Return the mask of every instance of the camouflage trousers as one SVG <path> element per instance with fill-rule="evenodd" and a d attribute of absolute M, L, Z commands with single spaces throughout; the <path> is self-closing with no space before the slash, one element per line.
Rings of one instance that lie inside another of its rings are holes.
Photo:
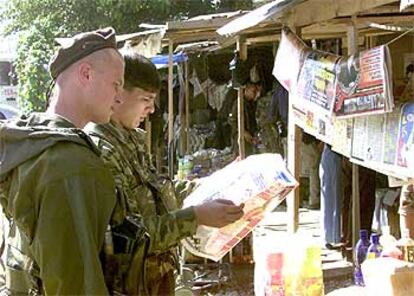
<path fill-rule="evenodd" d="M 176 260 L 172 252 L 167 252 L 162 254 L 148 257 L 146 264 L 146 282 L 149 292 L 150 296 L 154 296 L 175 295 L 175 277 L 174 272 L 176 268 Z"/>

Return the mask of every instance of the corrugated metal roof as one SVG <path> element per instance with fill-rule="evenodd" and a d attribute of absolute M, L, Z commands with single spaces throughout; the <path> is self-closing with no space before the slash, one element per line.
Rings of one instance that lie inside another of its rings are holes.
<path fill-rule="evenodd" d="M 271 18 L 274 18 L 282 14 L 292 7 L 298 5 L 306 0 L 277 0 L 270 3 L 264 5 L 242 16 L 231 21 L 217 30 L 216 32 L 222 37 L 227 38 L 231 37 L 245 30 L 255 26 Z"/>

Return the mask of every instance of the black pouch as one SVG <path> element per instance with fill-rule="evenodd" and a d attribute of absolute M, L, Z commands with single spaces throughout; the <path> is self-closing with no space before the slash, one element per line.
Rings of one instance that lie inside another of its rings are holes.
<path fill-rule="evenodd" d="M 146 228 L 140 220 L 136 218 L 127 216 L 124 220 L 123 223 L 117 226 L 113 227 L 112 231 L 114 247 L 114 253 L 117 254 L 121 253 L 126 254 L 132 254 L 137 244 L 142 243 L 145 238 L 146 240 L 147 233 Z"/>

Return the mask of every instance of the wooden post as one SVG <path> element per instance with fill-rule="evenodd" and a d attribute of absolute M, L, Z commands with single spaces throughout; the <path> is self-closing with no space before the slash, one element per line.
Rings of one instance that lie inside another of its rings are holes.
<path fill-rule="evenodd" d="M 179 108 L 178 113 L 179 111 L 180 125 L 179 146 L 179 153 L 180 157 L 186 154 L 187 135 L 186 128 L 186 116 L 185 112 L 186 96 L 187 96 L 186 91 L 186 80 L 185 65 L 182 69 L 183 73 L 182 72 L 184 85 L 182 85 L 183 89 L 184 87 L 184 91 L 183 93 L 181 89 L 180 90 L 179 101 L 178 106 Z M 180 87 L 181 88 L 181 84 L 180 82 Z M 179 70 L 178 73 L 180 72 Z"/>
<path fill-rule="evenodd" d="M 189 135 L 190 129 L 190 106 L 189 81 L 189 68 L 188 61 L 185 61 L 185 132 L 185 150 L 186 154 L 190 154 L 190 139 Z"/>
<path fill-rule="evenodd" d="M 289 93 L 289 117 L 288 121 L 287 154 L 287 165 L 289 170 L 294 176 L 296 180 L 300 180 L 301 160 L 301 145 L 302 131 L 295 123 L 293 113 L 293 107 L 292 102 L 294 98 L 293 98 L 291 93 Z M 287 199 L 288 225 L 287 226 L 288 232 L 293 233 L 297 231 L 299 223 L 299 187 L 294 190 L 290 192 Z M 297 35 L 300 37 L 301 35 L 301 31 L 300 27 L 295 29 Z"/>
<path fill-rule="evenodd" d="M 352 163 L 352 243 L 354 247 L 358 240 L 359 235 L 360 223 L 360 207 L 359 184 L 359 172 L 358 165 Z M 356 16 L 352 16 L 352 23 L 348 26 L 347 33 L 347 37 L 348 55 L 355 54 L 358 50 L 358 32 L 356 26 Z"/>
<path fill-rule="evenodd" d="M 244 138 L 245 134 L 244 121 L 245 120 L 244 115 L 244 86 L 241 86 L 238 90 L 238 110 L 237 108 L 238 114 L 238 133 L 239 155 L 242 160 L 243 159 L 245 158 L 245 140 Z M 239 52 L 240 56 L 240 60 L 244 61 L 245 60 L 247 59 L 247 45 L 245 41 L 245 38 L 241 36 L 240 35 L 237 41 L 237 49 Z"/>
<path fill-rule="evenodd" d="M 170 178 L 173 178 L 174 171 L 173 156 L 174 153 L 173 136 L 174 113 L 173 106 L 173 42 L 170 38 L 169 43 L 169 48 L 168 71 L 168 169 Z"/>

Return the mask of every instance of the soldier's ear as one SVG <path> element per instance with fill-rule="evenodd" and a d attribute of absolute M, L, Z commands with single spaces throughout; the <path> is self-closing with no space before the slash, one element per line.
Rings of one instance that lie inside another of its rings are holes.
<path fill-rule="evenodd" d="M 80 62 L 77 68 L 77 74 L 79 82 L 83 85 L 85 85 L 89 84 L 92 79 L 92 66 L 89 62 L 85 61 L 81 62 Z"/>

